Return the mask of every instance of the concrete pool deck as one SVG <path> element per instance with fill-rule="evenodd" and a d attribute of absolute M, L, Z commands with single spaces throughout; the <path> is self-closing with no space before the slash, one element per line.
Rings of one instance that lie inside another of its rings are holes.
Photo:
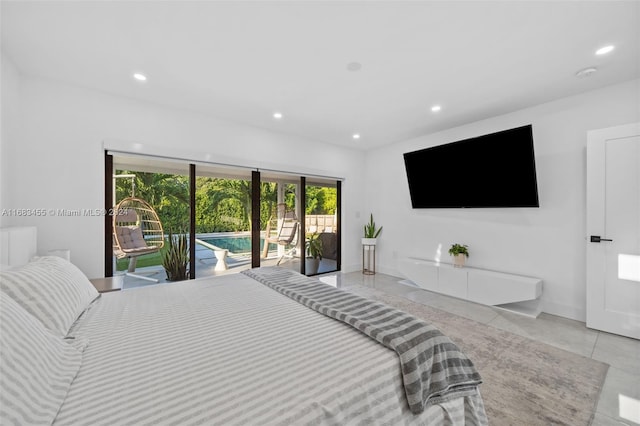
<path fill-rule="evenodd" d="M 213 250 L 196 243 L 196 267 L 195 274 L 196 278 L 238 273 L 243 270 L 251 268 L 251 259 L 250 255 L 231 255 L 226 258 L 227 270 L 216 270 L 217 260 Z M 158 279 L 158 283 L 130 276 L 124 276 L 124 289 L 149 286 L 167 282 L 165 270 L 161 264 L 156 266 L 140 267 L 136 269 L 135 274 L 142 275 L 151 278 Z M 280 266 L 289 268 L 299 270 L 299 259 L 295 258 L 281 262 Z M 278 260 L 278 256 L 274 255 L 260 261 L 263 266 L 272 266 L 276 264 Z M 124 275 L 125 271 L 118 271 L 113 275 Z"/>
<path fill-rule="evenodd" d="M 243 270 L 251 268 L 251 258 L 250 253 L 242 254 L 228 253 L 225 260 L 228 269 L 222 270 L 215 270 L 219 261 L 214 252 L 216 248 L 223 249 L 207 243 L 203 239 L 219 237 L 243 237 L 249 235 L 242 233 L 215 233 L 213 234 L 197 234 L 195 254 L 196 262 L 195 276 L 198 278 L 238 273 Z M 139 267 L 134 273 L 151 278 L 158 279 L 158 283 L 129 276 L 123 276 L 124 289 L 149 286 L 167 282 L 165 270 L 162 265 Z M 279 266 L 300 271 L 300 257 L 287 258 L 281 262 Z M 261 258 L 261 266 L 275 266 L 279 258 L 278 253 L 274 250 L 269 252 L 268 258 Z M 319 273 L 336 271 L 336 260 L 322 259 Z M 117 271 L 113 275 L 123 275 L 125 271 Z"/>

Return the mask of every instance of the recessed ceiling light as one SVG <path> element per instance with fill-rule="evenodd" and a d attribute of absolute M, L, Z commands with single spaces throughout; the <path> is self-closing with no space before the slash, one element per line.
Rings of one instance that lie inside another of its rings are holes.
<path fill-rule="evenodd" d="M 611 45 L 607 45 L 609 46 L 605 46 L 599 49 L 594 53 L 597 55 L 603 55 L 609 53 L 614 50 L 615 46 Z"/>
<path fill-rule="evenodd" d="M 575 76 L 579 78 L 583 78 L 588 77 L 597 72 L 597 68 L 593 67 L 590 67 L 583 69 L 576 72 Z"/>
<path fill-rule="evenodd" d="M 357 71 L 361 70 L 362 66 L 362 64 L 358 62 L 351 62 L 347 64 L 347 70 L 350 71 Z"/>
<path fill-rule="evenodd" d="M 357 133 L 356 133 L 352 135 L 352 137 L 355 141 L 356 140 L 360 139 L 361 135 Z"/>
<path fill-rule="evenodd" d="M 441 106 L 439 105 L 434 105 L 433 107 L 432 105 L 431 111 L 434 112 L 439 112 L 441 110 Z"/>
<path fill-rule="evenodd" d="M 283 118 L 283 114 L 279 112 L 275 112 L 274 114 L 273 112 L 273 117 L 274 119 L 278 119 L 278 120 Z"/>
<path fill-rule="evenodd" d="M 140 73 L 134 73 L 133 76 L 136 80 L 141 81 L 146 81 L 147 79 L 148 78 L 144 75 Z"/>

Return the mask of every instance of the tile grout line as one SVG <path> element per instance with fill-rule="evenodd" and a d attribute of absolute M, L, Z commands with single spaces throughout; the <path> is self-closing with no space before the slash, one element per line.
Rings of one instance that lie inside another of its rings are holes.
<path fill-rule="evenodd" d="M 486 321 L 486 325 L 491 325 L 492 327 L 499 328 L 493 325 L 492 324 L 493 320 L 494 321 L 500 316 L 499 313 L 494 311 L 494 317 L 492 318 L 487 322 Z"/>
<path fill-rule="evenodd" d="M 595 352 L 596 347 L 598 343 L 599 338 L 600 338 L 601 333 L 602 332 L 598 331 L 593 346 L 590 356 L 591 359 L 594 359 L 593 356 Z"/>

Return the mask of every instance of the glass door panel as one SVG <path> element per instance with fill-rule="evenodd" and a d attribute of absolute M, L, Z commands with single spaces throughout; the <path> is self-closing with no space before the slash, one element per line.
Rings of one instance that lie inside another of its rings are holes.
<path fill-rule="evenodd" d="M 299 185 L 292 176 L 261 173 L 261 231 L 260 266 L 280 266 L 300 271 L 300 258 L 303 251 L 302 242 L 300 235 L 300 216 Z"/>
<path fill-rule="evenodd" d="M 196 165 L 195 205 L 196 215 L 196 258 L 199 277 L 236 273 L 251 267 L 251 214 L 252 208 L 251 171 L 246 169 L 209 165 Z"/>
<path fill-rule="evenodd" d="M 174 277 L 173 273 L 168 273 L 163 265 L 164 254 L 168 247 L 168 234 L 180 235 L 188 237 L 190 208 L 189 201 L 189 178 L 188 165 L 164 161 L 125 157 L 114 157 L 113 192 L 113 249 L 114 275 L 122 275 L 124 288 L 140 287 L 152 283 L 162 282 Z M 137 247 L 130 246 L 133 241 L 137 241 Z"/>
<path fill-rule="evenodd" d="M 310 276 L 339 270 L 339 247 L 338 192 L 336 182 L 313 182 L 307 181 L 305 188 L 305 219 L 304 224 L 305 246 L 305 274 Z"/>

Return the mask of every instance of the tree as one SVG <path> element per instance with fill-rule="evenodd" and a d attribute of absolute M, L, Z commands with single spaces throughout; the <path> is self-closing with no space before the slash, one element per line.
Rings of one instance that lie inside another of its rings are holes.
<path fill-rule="evenodd" d="M 234 179 L 210 177 L 196 177 L 196 232 L 201 233 L 241 231 L 251 231 L 251 181 L 244 179 Z M 128 171 L 119 171 L 120 174 L 134 174 L 135 195 L 145 200 L 156 210 L 166 231 L 183 232 L 188 231 L 189 215 L 189 176 L 182 175 Z M 308 185 L 306 189 L 306 214 L 336 214 L 336 188 Z M 277 204 L 277 184 L 273 182 L 262 182 L 260 192 L 260 229 L 265 229 L 269 219 L 275 217 Z M 131 179 L 116 179 L 116 201 L 132 195 Z M 287 210 L 293 210 L 296 204 L 295 195 L 296 184 L 285 184 L 285 202 Z"/>
<path fill-rule="evenodd" d="M 188 177 L 183 175 L 166 174 L 131 171 L 121 171 L 121 174 L 135 174 L 135 196 L 144 199 L 156 210 L 165 230 L 172 230 L 176 232 L 182 232 L 188 229 L 189 217 L 189 190 Z M 132 195 L 131 179 L 116 179 L 116 198 L 117 202 Z"/>
<path fill-rule="evenodd" d="M 318 215 L 335 214 L 337 205 L 337 192 L 336 188 L 329 187 L 307 186 L 306 189 L 306 200 L 305 213 L 311 215 Z"/>

